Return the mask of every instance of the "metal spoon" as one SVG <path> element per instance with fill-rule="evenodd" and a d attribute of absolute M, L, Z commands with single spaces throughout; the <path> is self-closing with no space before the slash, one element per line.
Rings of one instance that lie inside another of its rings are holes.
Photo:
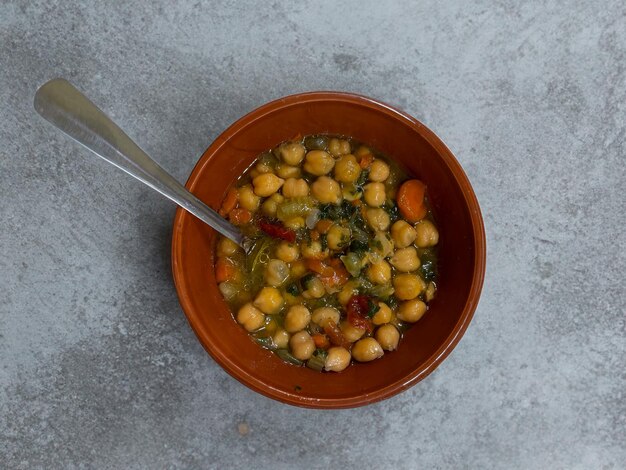
<path fill-rule="evenodd" d="M 166 197 L 245 249 L 249 247 L 249 242 L 238 229 L 197 198 L 153 160 L 108 117 L 102 111 L 65 79 L 57 78 L 46 83 L 37 90 L 34 101 L 34 107 L 40 115 L 63 132 L 105 160 L 126 172 Z"/>

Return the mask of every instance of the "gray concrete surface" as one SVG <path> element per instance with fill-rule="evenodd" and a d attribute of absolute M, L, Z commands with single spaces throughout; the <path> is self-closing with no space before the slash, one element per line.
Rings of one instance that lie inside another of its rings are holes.
<path fill-rule="evenodd" d="M 186 2 L 67 2 L 43 1 L 0 2 L 0 455 L 0 469 L 55 468 L 391 468 L 624 469 L 626 464 L 625 216 L 626 8 L 622 1 L 366 2 L 241 2 L 233 0 Z M 173 206 L 61 136 L 34 114 L 31 101 L 38 85 L 58 75 L 71 79 L 182 181 L 204 148 L 235 119 L 268 100 L 303 90 L 332 89 L 363 93 L 404 108 L 438 133 L 458 157 L 474 185 L 484 213 L 488 243 L 488 267 L 483 296 L 472 325 L 454 353 L 425 381 L 397 397 L 362 409 L 326 412 L 290 408 L 255 394 L 231 378 L 204 353 L 181 312 L 170 275 L 169 248 Z"/>

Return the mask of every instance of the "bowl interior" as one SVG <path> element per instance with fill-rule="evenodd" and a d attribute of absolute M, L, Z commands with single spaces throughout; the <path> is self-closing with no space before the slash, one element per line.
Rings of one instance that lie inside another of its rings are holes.
<path fill-rule="evenodd" d="M 180 301 L 191 325 L 204 347 L 230 374 L 248 386 L 272 398 L 300 406 L 329 408 L 358 406 L 388 397 L 414 384 L 433 370 L 457 343 L 470 321 L 478 300 L 484 272 L 484 235 L 479 208 L 468 181 L 454 157 L 434 134 L 417 121 L 387 106 L 359 96 L 333 93 L 312 93 L 286 98 L 269 104 L 247 115 L 224 132 L 205 152 L 188 180 L 187 187 L 211 207 L 218 208 L 228 188 L 244 171 L 259 153 L 295 136 L 322 133 L 347 135 L 369 144 L 400 163 L 409 173 L 426 182 L 440 233 L 438 293 L 426 315 L 404 335 L 397 350 L 374 362 L 351 367 L 338 374 L 325 374 L 286 364 L 270 352 L 260 348 L 234 320 L 217 287 L 213 269 L 216 232 L 180 208 L 175 219 L 173 239 L 173 270 Z"/>

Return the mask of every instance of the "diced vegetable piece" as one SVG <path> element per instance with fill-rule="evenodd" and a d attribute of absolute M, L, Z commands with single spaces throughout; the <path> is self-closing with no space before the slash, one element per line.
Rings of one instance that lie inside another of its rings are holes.
<path fill-rule="evenodd" d="M 353 295 L 346 306 L 348 322 L 356 328 L 362 328 L 372 331 L 372 325 L 369 319 L 368 314 L 371 308 L 370 303 L 371 300 L 369 296 L 363 295 Z"/>
<path fill-rule="evenodd" d="M 303 364 L 304 362 L 294 357 L 290 352 L 285 349 L 278 349 L 274 352 L 284 361 L 299 366 Z"/>
<path fill-rule="evenodd" d="M 397 194 L 397 202 L 400 213 L 408 222 L 413 223 L 417 222 L 426 216 L 427 210 L 424 200 L 426 190 L 426 186 L 422 181 L 415 179 L 404 182 L 400 187 Z"/>
<path fill-rule="evenodd" d="M 290 198 L 282 202 L 277 208 L 276 216 L 283 221 L 297 217 L 302 217 L 306 218 L 310 211 L 315 208 L 316 204 L 314 199 L 307 196 Z"/>
<path fill-rule="evenodd" d="M 329 337 L 331 344 L 348 348 L 350 347 L 350 342 L 346 340 L 343 334 L 335 322 L 329 319 L 323 326 L 325 334 Z"/>
<path fill-rule="evenodd" d="M 296 238 L 296 232 L 293 230 L 285 227 L 282 223 L 278 222 L 271 222 L 266 219 L 259 219 L 258 224 L 260 229 L 271 237 L 284 240 L 290 243 L 295 242 Z"/>
<path fill-rule="evenodd" d="M 328 265 L 321 260 L 313 259 L 307 259 L 305 262 L 308 269 L 314 272 L 319 274 L 324 277 L 331 276 L 334 272 L 333 268 Z"/>
<path fill-rule="evenodd" d="M 307 136 L 304 140 L 304 144 L 307 150 L 327 150 L 329 141 L 328 137 L 324 136 Z"/>
<path fill-rule="evenodd" d="M 219 215 L 226 216 L 236 207 L 238 199 L 238 193 L 237 188 L 231 187 L 228 191 L 226 196 L 219 211 Z"/>
<path fill-rule="evenodd" d="M 314 370 L 320 371 L 324 368 L 325 362 L 327 355 L 326 351 L 322 349 L 317 349 L 308 361 L 306 362 L 306 366 Z"/>
<path fill-rule="evenodd" d="M 357 278 L 360 274 L 362 265 L 362 258 L 357 254 L 353 252 L 348 252 L 347 254 L 340 257 L 340 258 L 350 275 Z"/>
<path fill-rule="evenodd" d="M 217 260 L 215 267 L 215 271 L 216 281 L 219 283 L 226 281 L 234 280 L 237 272 L 237 269 L 233 261 L 228 258 L 220 257 Z"/>
<path fill-rule="evenodd" d="M 252 214 L 249 210 L 241 208 L 236 208 L 231 210 L 229 214 L 229 219 L 233 224 L 238 225 L 242 225 L 248 223 L 252 218 Z"/>
<path fill-rule="evenodd" d="M 325 349 L 329 347 L 330 346 L 330 342 L 327 336 L 324 334 L 317 333 L 312 335 L 312 338 L 314 342 L 316 347 L 319 348 Z"/>

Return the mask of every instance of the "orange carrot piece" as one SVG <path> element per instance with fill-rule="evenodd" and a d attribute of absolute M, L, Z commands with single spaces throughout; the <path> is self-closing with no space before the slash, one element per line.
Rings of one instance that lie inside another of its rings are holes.
<path fill-rule="evenodd" d="M 311 240 L 315 241 L 319 240 L 320 236 L 320 234 L 317 230 L 313 230 L 310 232 Z"/>
<path fill-rule="evenodd" d="M 319 233 L 323 233 L 323 234 L 327 233 L 330 228 L 333 224 L 333 222 L 327 219 L 323 219 L 318 221 L 315 227 L 315 228 Z"/>
<path fill-rule="evenodd" d="M 218 257 L 215 267 L 215 274 L 217 282 L 219 283 L 232 280 L 236 277 L 237 270 L 234 264 L 230 259 L 222 257 Z"/>
<path fill-rule="evenodd" d="M 363 155 L 360 160 L 359 162 L 359 166 L 363 169 L 369 168 L 374 160 L 374 156 L 370 153 L 366 153 L 368 154 Z"/>
<path fill-rule="evenodd" d="M 397 203 L 399 211 L 403 218 L 411 223 L 415 223 L 424 218 L 427 212 L 427 209 L 424 203 L 424 199 L 426 190 L 426 185 L 420 180 L 415 179 L 404 182 L 400 187 L 397 194 Z"/>
<path fill-rule="evenodd" d="M 228 191 L 226 196 L 219 211 L 219 215 L 225 216 L 229 214 L 236 206 L 238 201 L 238 192 L 235 187 L 231 187 Z"/>
<path fill-rule="evenodd" d="M 318 274 L 323 277 L 328 277 L 333 275 L 334 269 L 323 262 L 321 260 L 308 258 L 306 261 L 306 265 L 308 269 Z"/>
<path fill-rule="evenodd" d="M 329 336 L 330 342 L 334 345 L 340 346 L 344 347 L 348 349 L 351 347 L 351 343 L 345 338 L 342 332 L 333 320 L 327 320 L 323 325 L 324 332 Z"/>
<path fill-rule="evenodd" d="M 318 348 L 326 349 L 330 346 L 330 342 L 328 338 L 325 334 L 324 334 L 317 333 L 312 335 L 312 338 L 317 349 Z"/>
<path fill-rule="evenodd" d="M 236 208 L 231 210 L 229 214 L 229 218 L 232 223 L 236 225 L 242 225 L 246 223 L 250 222 L 251 218 L 252 218 L 252 214 L 249 210 L 241 208 Z"/>
<path fill-rule="evenodd" d="M 330 275 L 320 274 L 320 279 L 326 287 L 335 287 L 340 286 L 344 284 L 350 279 L 350 275 L 344 266 L 342 262 L 338 259 L 332 259 L 327 263 L 331 266 L 328 267 L 333 271 Z"/>

